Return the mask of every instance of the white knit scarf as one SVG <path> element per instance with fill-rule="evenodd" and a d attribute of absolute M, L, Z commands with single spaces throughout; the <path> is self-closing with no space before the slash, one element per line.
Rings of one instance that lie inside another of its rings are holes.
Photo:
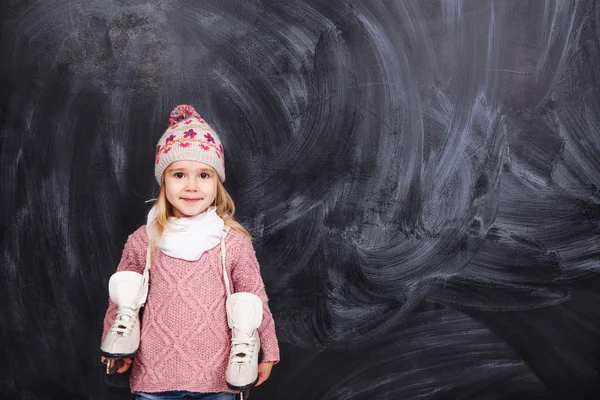
<path fill-rule="evenodd" d="M 165 254 L 172 257 L 189 261 L 195 261 L 199 259 L 205 251 L 212 249 L 220 243 L 223 232 L 224 222 L 216 213 L 216 207 L 209 207 L 206 211 L 195 216 L 182 218 L 169 218 L 169 228 L 165 230 L 157 247 Z M 146 228 L 148 237 L 152 237 L 150 232 L 152 225 L 156 218 L 156 204 L 148 213 Z"/>

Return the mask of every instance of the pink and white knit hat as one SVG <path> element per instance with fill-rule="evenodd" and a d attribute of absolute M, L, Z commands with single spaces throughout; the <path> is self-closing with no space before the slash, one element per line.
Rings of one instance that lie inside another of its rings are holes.
<path fill-rule="evenodd" d="M 158 142 L 156 150 L 155 169 L 155 176 L 159 184 L 161 184 L 163 172 L 173 162 L 182 160 L 197 161 L 207 164 L 214 168 L 223 182 L 225 181 L 224 150 L 220 140 L 215 132 L 197 112 L 191 105 L 178 105 L 171 113 L 169 119 L 169 126 Z"/>

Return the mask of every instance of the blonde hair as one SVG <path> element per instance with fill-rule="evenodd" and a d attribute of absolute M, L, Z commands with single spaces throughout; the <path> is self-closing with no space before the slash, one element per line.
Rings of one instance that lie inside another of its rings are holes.
<path fill-rule="evenodd" d="M 238 222 L 234 219 L 235 207 L 233 200 L 223 185 L 215 171 L 216 198 L 210 206 L 215 206 L 217 215 L 222 218 L 227 227 L 248 237 L 252 238 L 249 232 Z M 161 185 L 156 204 L 156 219 L 151 227 L 151 240 L 155 245 L 160 240 L 164 232 L 169 226 L 169 218 L 174 217 L 173 207 L 168 200 L 166 195 L 165 180 L 165 175 L 163 175 L 161 181 Z"/>

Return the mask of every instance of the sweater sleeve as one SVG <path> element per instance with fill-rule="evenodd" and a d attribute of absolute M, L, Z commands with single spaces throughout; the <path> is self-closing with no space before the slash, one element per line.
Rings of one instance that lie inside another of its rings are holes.
<path fill-rule="evenodd" d="M 272 362 L 276 363 L 280 361 L 279 348 L 275 328 L 275 323 L 271 312 L 268 306 L 268 299 L 260 272 L 260 267 L 256 257 L 254 248 L 249 238 L 243 237 L 240 241 L 239 248 L 236 249 L 238 254 L 233 260 L 231 276 L 235 292 L 249 292 L 255 294 L 261 299 L 263 306 L 263 319 L 258 331 L 260 339 L 262 352 L 262 358 L 261 362 Z"/>
<path fill-rule="evenodd" d="M 147 247 L 148 243 L 144 225 L 129 236 L 124 248 L 119 265 L 118 266 L 116 272 L 127 271 L 133 271 L 142 274 L 145 267 Z M 108 331 L 112 325 L 116 317 L 117 306 L 109 299 L 108 302 L 109 303 L 107 311 L 105 315 L 103 327 L 102 341 L 103 341 Z"/>

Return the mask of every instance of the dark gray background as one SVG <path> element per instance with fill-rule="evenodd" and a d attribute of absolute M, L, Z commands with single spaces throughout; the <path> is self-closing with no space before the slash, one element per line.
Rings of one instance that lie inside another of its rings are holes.
<path fill-rule="evenodd" d="M 282 358 L 267 385 L 254 392 L 253 399 L 582 399 L 599 397 L 600 331 L 600 5 L 594 1 L 432 1 L 271 1 L 3 0 L 0 33 L 0 166 L 2 175 L 0 207 L 0 399 L 128 399 L 127 376 L 106 379 L 98 360 L 102 320 L 107 303 L 107 280 L 116 267 L 127 235 L 142 224 L 157 187 L 153 175 L 154 149 L 175 104 L 190 103 L 214 126 L 226 146 L 227 186 L 237 203 L 239 220 L 253 233 L 280 339 Z"/>

